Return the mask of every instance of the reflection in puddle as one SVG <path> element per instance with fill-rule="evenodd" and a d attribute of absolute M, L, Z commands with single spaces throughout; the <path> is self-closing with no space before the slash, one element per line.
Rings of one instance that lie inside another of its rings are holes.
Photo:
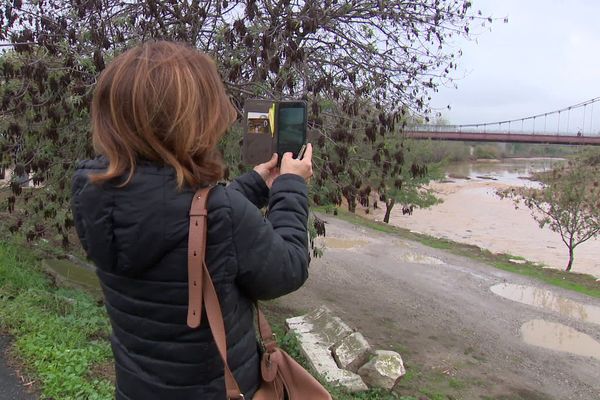
<path fill-rule="evenodd" d="M 350 239 L 346 239 L 331 237 L 324 238 L 326 248 L 341 249 L 349 249 L 354 247 L 363 246 L 369 243 L 365 240 Z"/>
<path fill-rule="evenodd" d="M 405 253 L 402 257 L 404 260 L 410 263 L 426 264 L 431 265 L 441 265 L 445 263 L 441 260 L 430 256 L 428 256 L 422 254 L 414 253 Z"/>
<path fill-rule="evenodd" d="M 530 286 L 528 286 L 504 283 L 495 285 L 490 288 L 493 293 L 511 300 L 557 312 L 562 315 L 582 321 L 591 323 L 600 324 L 600 307 L 587 305 L 565 298 L 558 296 L 551 291 Z"/>
<path fill-rule="evenodd" d="M 549 349 L 561 351 L 583 356 L 592 357 L 600 359 L 600 343 L 587 335 L 567 326 L 557 323 L 550 322 L 538 319 L 529 321 L 522 325 L 521 330 L 522 339 L 529 344 Z"/>
<path fill-rule="evenodd" d="M 43 261 L 43 265 L 70 283 L 73 283 L 77 285 L 82 286 L 86 289 L 94 293 L 101 293 L 100 283 L 95 273 L 67 260 L 61 259 L 47 259 Z"/>

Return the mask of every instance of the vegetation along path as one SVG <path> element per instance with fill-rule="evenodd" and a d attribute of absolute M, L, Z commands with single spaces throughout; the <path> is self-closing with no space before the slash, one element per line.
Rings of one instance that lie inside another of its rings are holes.
<path fill-rule="evenodd" d="M 590 400 L 600 398 L 600 299 L 545 284 L 538 280 L 494 268 L 477 261 L 348 223 L 323 214 L 327 224 L 326 250 L 323 257 L 312 261 L 309 281 L 302 289 L 282 300 L 282 306 L 298 309 L 327 304 L 346 321 L 363 333 L 375 347 L 396 349 L 402 354 L 408 367 L 408 374 L 397 384 L 396 391 L 402 394 L 411 393 L 415 387 L 432 399 L 573 399 Z M 564 346 L 569 352 L 556 350 L 556 346 Z M 514 296 L 517 301 L 499 295 Z M 537 301 L 537 306 L 523 303 Z"/>

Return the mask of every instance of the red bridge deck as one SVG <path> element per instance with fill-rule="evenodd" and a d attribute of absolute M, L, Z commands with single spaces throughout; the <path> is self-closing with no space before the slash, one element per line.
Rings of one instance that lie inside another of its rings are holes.
<path fill-rule="evenodd" d="M 500 142 L 511 142 L 530 143 L 551 144 L 578 145 L 600 145 L 600 136 L 570 135 L 535 134 L 491 132 L 467 132 L 445 131 L 421 131 L 408 129 L 404 133 L 407 137 L 417 139 L 445 140 L 456 141 Z"/>

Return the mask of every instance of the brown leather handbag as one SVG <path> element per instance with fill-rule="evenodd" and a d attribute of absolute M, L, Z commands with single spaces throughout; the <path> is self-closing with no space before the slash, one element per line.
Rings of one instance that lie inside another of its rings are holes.
<path fill-rule="evenodd" d="M 188 246 L 188 274 L 189 296 L 187 323 L 190 328 L 197 328 L 200 324 L 203 301 L 209 324 L 219 352 L 224 364 L 224 371 L 227 399 L 245 399 L 228 365 L 225 327 L 219 301 L 205 262 L 207 226 L 207 199 L 211 188 L 207 187 L 197 191 L 193 198 L 190 213 L 190 218 Z M 278 347 L 269 324 L 257 305 L 256 309 L 257 313 L 258 326 L 264 350 L 261 362 L 261 375 L 262 381 L 260 387 L 253 397 L 254 400 L 332 400 L 331 396 L 319 382 L 290 356 L 284 351 Z"/>

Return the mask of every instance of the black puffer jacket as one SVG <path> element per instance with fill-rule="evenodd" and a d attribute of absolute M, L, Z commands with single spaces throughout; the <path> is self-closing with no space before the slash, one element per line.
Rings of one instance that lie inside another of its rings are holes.
<path fill-rule="evenodd" d="M 115 358 L 117 382 L 116 399 L 148 400 L 155 399 L 175 400 L 225 399 L 223 368 L 204 313 L 200 328 L 193 330 L 186 326 L 188 294 L 187 269 L 188 214 L 194 190 L 177 191 L 174 170 L 148 163 L 139 165 L 131 182 L 121 189 L 112 184 L 96 185 L 88 182 L 88 176 L 107 167 L 107 161 L 101 158 L 82 163 L 74 175 L 72 205 L 77 231 L 88 256 L 96 264 L 113 330 L 111 340 Z M 259 357 L 253 324 L 253 300 L 270 299 L 295 291 L 306 280 L 309 258 L 307 246 L 307 189 L 302 177 L 285 174 L 276 179 L 270 191 L 256 171 L 239 178 L 227 187 L 219 186 L 212 189 L 208 204 L 207 264 L 219 297 L 226 325 L 229 363 L 246 398 L 251 398 L 259 385 Z M 266 220 L 258 210 L 269 201 L 269 216 Z"/>

